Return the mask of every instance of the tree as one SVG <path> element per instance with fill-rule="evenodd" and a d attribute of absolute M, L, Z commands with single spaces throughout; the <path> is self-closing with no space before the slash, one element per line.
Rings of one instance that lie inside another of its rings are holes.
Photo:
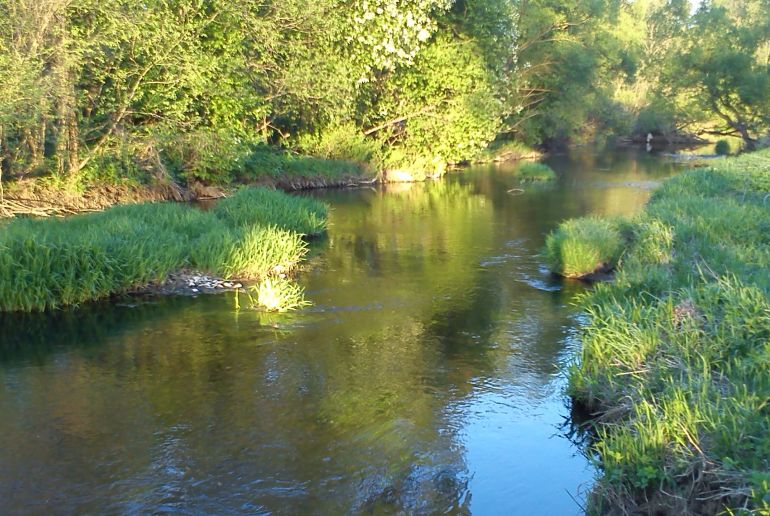
<path fill-rule="evenodd" d="M 722 127 L 716 130 L 717 134 L 737 134 L 742 138 L 746 149 L 751 150 L 755 148 L 758 135 L 770 126 L 770 64 L 768 60 L 770 45 L 770 24 L 765 13 L 770 12 L 770 3 L 766 0 L 745 0 L 721 4 L 713 2 L 704 3 L 693 18 L 685 52 L 672 68 L 671 82 L 694 97 L 722 122 Z"/>

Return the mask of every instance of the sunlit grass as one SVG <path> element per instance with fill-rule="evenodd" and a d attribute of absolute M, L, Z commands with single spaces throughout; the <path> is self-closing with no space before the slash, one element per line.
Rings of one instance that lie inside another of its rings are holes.
<path fill-rule="evenodd" d="M 228 278 L 261 278 L 295 269 L 308 251 L 302 234 L 316 234 L 325 228 L 326 207 L 319 202 L 271 191 L 254 189 L 241 191 L 232 198 L 222 200 L 213 210 L 203 211 L 184 205 L 167 203 L 121 206 L 103 212 L 60 219 L 17 219 L 0 228 L 0 311 L 38 311 L 83 303 L 164 279 L 174 270 L 191 268 Z"/>
<path fill-rule="evenodd" d="M 770 276 L 770 204 L 770 150 L 717 162 L 710 168 L 690 171 L 668 181 L 655 195 L 642 217 L 635 223 L 631 243 L 613 283 L 600 285 L 581 300 L 591 319 L 583 332 L 581 355 L 570 371 L 570 394 L 604 416 L 597 425 L 596 451 L 603 471 L 591 502 L 594 511 L 713 513 L 743 509 L 770 511 Z"/>
<path fill-rule="evenodd" d="M 624 244 L 622 235 L 616 224 L 610 221 L 596 218 L 583 218 L 564 222 L 557 229 L 547 236 L 544 257 L 551 271 L 566 277 L 582 277 L 600 271 L 609 271 L 615 267 L 620 257 Z"/>
<path fill-rule="evenodd" d="M 304 296 L 304 291 L 301 286 L 289 279 L 282 277 L 268 277 L 250 288 L 248 292 L 250 301 L 251 308 L 259 309 L 272 312 L 284 312 L 298 309 L 310 305 Z"/>

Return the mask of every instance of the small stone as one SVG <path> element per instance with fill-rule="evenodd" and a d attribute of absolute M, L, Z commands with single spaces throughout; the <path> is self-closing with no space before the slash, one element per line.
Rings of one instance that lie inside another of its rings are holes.
<path fill-rule="evenodd" d="M 193 288 L 191 289 L 193 293 L 197 293 L 200 291 L 196 288 Z"/>

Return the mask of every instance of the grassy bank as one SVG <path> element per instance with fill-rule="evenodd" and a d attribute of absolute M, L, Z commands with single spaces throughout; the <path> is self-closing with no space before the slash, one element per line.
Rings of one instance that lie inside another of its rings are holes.
<path fill-rule="evenodd" d="M 770 281 L 770 150 L 714 162 L 709 168 L 691 170 L 666 182 L 654 195 L 644 213 L 630 225 L 633 229 L 613 283 L 601 284 L 580 300 L 591 319 L 583 334 L 582 353 L 568 374 L 570 394 L 597 414 L 594 450 L 602 473 L 591 499 L 591 511 L 599 513 L 710 514 L 748 510 L 766 513 L 770 508 Z"/>
<path fill-rule="evenodd" d="M 324 232 L 326 222 L 326 206 L 316 201 L 258 188 L 247 188 L 220 202 L 211 210 L 203 211 L 190 206 L 171 203 L 155 203 L 120 206 L 98 213 L 59 219 L 16 219 L 4 224 L 0 236 L 0 311 L 38 311 L 82 303 L 130 290 L 141 285 L 162 280 L 175 270 L 189 268 L 228 278 L 262 278 L 294 269 L 308 251 L 303 236 Z"/>

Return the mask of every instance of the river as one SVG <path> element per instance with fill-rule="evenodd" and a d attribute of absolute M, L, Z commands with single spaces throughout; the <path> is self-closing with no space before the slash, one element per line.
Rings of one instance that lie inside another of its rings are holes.
<path fill-rule="evenodd" d="M 346 514 L 363 513 L 577 514 L 595 473 L 580 447 L 571 441 L 563 368 L 575 357 L 580 315 L 570 302 L 586 285 L 551 277 L 538 256 L 546 235 L 563 219 L 590 213 L 630 215 L 640 210 L 656 184 L 678 170 L 663 158 L 628 149 L 599 152 L 586 149 L 547 158 L 560 177 L 555 184 L 520 187 L 512 172 L 516 165 L 474 167 L 433 183 L 312 192 L 332 205 L 329 234 L 313 243 L 310 263 L 299 278 L 313 307 L 285 316 L 235 310 L 232 294 L 198 297 L 124 298 L 42 315 L 2 316 L 0 324 L 0 513 Z"/>

